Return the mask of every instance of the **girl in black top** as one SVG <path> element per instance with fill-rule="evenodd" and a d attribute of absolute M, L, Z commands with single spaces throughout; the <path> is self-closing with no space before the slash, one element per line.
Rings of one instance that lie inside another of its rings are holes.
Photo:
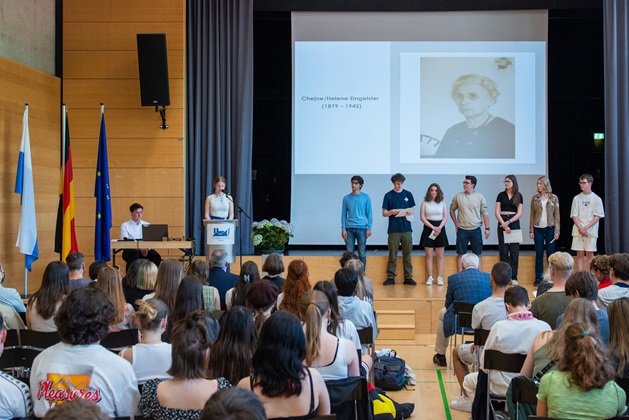
<path fill-rule="evenodd" d="M 517 284 L 518 263 L 519 255 L 519 243 L 512 239 L 509 243 L 505 243 L 504 234 L 513 234 L 513 231 L 521 231 L 519 220 L 522 214 L 523 202 L 522 195 L 519 193 L 517 180 L 514 175 L 507 175 L 504 180 L 505 186 L 505 191 L 499 193 L 496 200 L 495 215 L 498 221 L 498 233 L 500 261 L 509 263 L 512 269 L 512 276 L 513 284 Z"/>

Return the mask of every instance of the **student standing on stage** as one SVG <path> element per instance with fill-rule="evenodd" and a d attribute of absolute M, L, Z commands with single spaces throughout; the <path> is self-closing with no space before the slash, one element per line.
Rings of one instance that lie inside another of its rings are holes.
<path fill-rule="evenodd" d="M 499 193 L 496 200 L 495 215 L 498 222 L 498 237 L 500 261 L 508 263 L 512 269 L 512 275 L 513 285 L 517 285 L 518 266 L 519 258 L 519 242 L 521 239 L 521 230 L 519 220 L 522 214 L 523 202 L 522 196 L 519 192 L 517 180 L 514 175 L 507 175 L 504 180 L 505 190 Z M 520 238 L 512 238 L 509 243 L 505 243 L 505 233 L 509 235 L 514 231 L 520 231 Z"/>
<path fill-rule="evenodd" d="M 382 215 L 389 218 L 388 231 L 388 243 L 389 257 L 387 267 L 387 280 L 383 283 L 386 286 L 395 284 L 397 254 L 401 242 L 402 246 L 404 269 L 404 284 L 416 286 L 416 282 L 412 278 L 412 264 L 411 260 L 412 242 L 412 230 L 411 223 L 413 216 L 415 202 L 412 194 L 403 188 L 405 178 L 401 173 L 397 173 L 390 178 L 393 184 L 393 189 L 385 194 L 382 207 Z"/>
<path fill-rule="evenodd" d="M 448 212 L 443 192 L 437 183 L 432 183 L 428 188 L 428 190 L 420 208 L 420 217 L 424 226 L 420 241 L 420 245 L 425 248 L 426 256 L 426 266 L 428 274 L 426 285 L 432 285 L 434 280 L 433 275 L 433 254 L 436 249 L 437 261 L 437 285 L 441 286 L 444 284 L 442 276 L 443 272 L 444 256 L 445 247 L 448 246 L 448 240 L 446 232 L 444 228 L 448 218 Z"/>
<path fill-rule="evenodd" d="M 360 261 L 366 266 L 366 240 L 371 236 L 372 216 L 372 206 L 370 197 L 361 191 L 364 184 L 364 179 L 360 176 L 356 175 L 351 178 L 351 188 L 352 192 L 343 198 L 341 219 L 342 237 L 345 242 L 347 251 L 354 253 L 356 242 Z"/>
<path fill-rule="evenodd" d="M 580 271 L 587 267 L 590 263 L 596 250 L 598 234 L 598 223 L 600 219 L 604 217 L 603 203 L 600 197 L 592 192 L 593 177 L 589 174 L 583 174 L 579 179 L 579 184 L 582 192 L 574 197 L 572 204 L 570 215 L 574 222 L 572 233 L 573 238 L 571 249 L 577 252 L 577 260 L 576 271 Z M 587 257 L 588 265 L 584 265 L 584 257 Z"/>

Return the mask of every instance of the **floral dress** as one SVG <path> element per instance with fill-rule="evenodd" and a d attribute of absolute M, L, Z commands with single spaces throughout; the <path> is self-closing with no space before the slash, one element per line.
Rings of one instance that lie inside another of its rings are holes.
<path fill-rule="evenodd" d="M 202 410 L 194 409 L 178 409 L 165 407 L 160 404 L 157 395 L 157 388 L 160 382 L 165 381 L 162 379 L 153 379 L 146 382 L 143 386 L 141 398 L 139 405 L 140 411 L 144 417 L 156 420 L 198 420 Z M 221 377 L 217 378 L 218 386 L 218 390 L 229 388 L 232 386 L 227 379 Z"/>

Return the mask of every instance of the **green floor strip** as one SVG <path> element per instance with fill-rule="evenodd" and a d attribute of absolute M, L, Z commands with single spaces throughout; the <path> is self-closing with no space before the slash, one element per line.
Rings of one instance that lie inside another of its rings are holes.
<path fill-rule="evenodd" d="M 444 409 L 446 417 L 446 420 L 452 420 L 452 417 L 450 411 L 445 389 L 444 384 L 442 377 L 441 370 L 436 370 L 437 375 L 441 393 L 443 405 L 444 405 Z"/>

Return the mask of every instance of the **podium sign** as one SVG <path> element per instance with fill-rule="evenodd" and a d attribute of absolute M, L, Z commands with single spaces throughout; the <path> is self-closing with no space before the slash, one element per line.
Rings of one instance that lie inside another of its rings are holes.
<path fill-rule="evenodd" d="M 232 251 L 235 243 L 236 229 L 238 224 L 238 220 L 227 220 L 205 219 L 203 220 L 206 230 L 206 255 L 208 262 L 213 249 L 224 249 L 228 254 L 229 263 L 235 261 L 235 256 Z"/>

